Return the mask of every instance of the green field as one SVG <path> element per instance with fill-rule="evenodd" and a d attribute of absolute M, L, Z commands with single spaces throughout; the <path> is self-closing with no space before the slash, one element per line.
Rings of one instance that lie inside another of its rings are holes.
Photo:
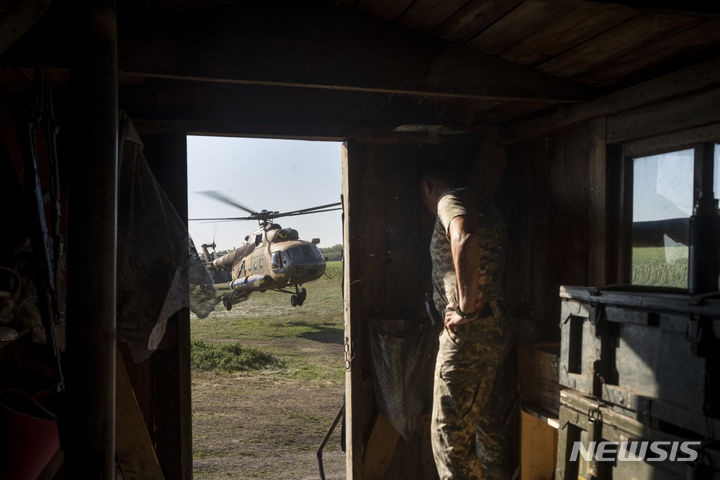
<path fill-rule="evenodd" d="M 342 403 L 344 388 L 343 310 L 341 286 L 342 262 L 328 262 L 326 276 L 305 285 L 308 295 L 303 307 L 291 307 L 290 295 L 278 292 L 253 293 L 246 302 L 234 305 L 229 312 L 220 303 L 207 319 L 191 318 L 193 378 L 193 423 L 194 479 L 233 478 L 275 478 L 280 479 L 317 478 L 315 451 Z M 344 478 L 344 455 L 339 448 L 339 431 L 326 447 L 325 478 Z M 220 294 L 227 290 L 227 285 L 217 285 Z"/>
<path fill-rule="evenodd" d="M 646 285 L 672 287 L 687 288 L 688 268 L 687 257 L 688 247 L 640 247 L 632 249 L 632 285 Z"/>

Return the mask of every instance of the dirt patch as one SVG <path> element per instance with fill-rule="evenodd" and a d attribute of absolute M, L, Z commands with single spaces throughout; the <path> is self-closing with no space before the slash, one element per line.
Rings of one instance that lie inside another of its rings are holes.
<path fill-rule="evenodd" d="M 193 450 L 195 479 L 319 479 L 315 452 L 342 403 L 343 386 L 337 382 L 323 381 L 306 382 L 301 379 L 289 379 L 273 371 L 237 374 L 204 372 L 193 372 L 192 386 L 193 408 Z M 345 457 L 340 448 L 339 426 L 324 451 L 325 472 L 327 480 L 345 478 Z"/>

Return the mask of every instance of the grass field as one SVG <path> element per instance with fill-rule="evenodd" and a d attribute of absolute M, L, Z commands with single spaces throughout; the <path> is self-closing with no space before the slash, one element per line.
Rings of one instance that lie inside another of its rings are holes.
<path fill-rule="evenodd" d="M 688 268 L 687 257 L 688 247 L 671 247 L 667 249 L 663 247 L 641 247 L 632 249 L 632 285 L 646 285 L 687 288 Z"/>
<path fill-rule="evenodd" d="M 342 403 L 345 374 L 343 356 L 343 324 L 340 262 L 328 262 L 327 276 L 306 285 L 309 296 L 302 307 L 291 307 L 288 294 L 276 292 L 253 293 L 246 302 L 235 305 L 228 313 L 221 303 L 207 319 L 191 318 L 191 338 L 193 342 L 193 441 L 194 475 L 195 479 L 318 479 L 315 451 Z M 344 454 L 340 451 L 339 434 L 337 430 L 324 452 L 326 478 L 344 478 Z"/>

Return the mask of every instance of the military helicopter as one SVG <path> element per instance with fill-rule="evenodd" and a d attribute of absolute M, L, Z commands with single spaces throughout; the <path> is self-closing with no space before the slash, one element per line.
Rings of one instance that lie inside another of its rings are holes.
<path fill-rule="evenodd" d="M 202 244 L 201 247 L 205 261 L 205 265 L 211 265 L 213 261 L 217 258 L 216 251 L 216 244 L 213 238 L 213 242 L 209 244 Z M 230 282 L 232 279 L 229 271 L 213 269 L 210 272 L 213 283 L 219 283 Z M 212 248 L 212 252 L 208 251 Z"/>
<path fill-rule="evenodd" d="M 214 244 L 203 244 L 203 251 L 209 271 L 231 271 L 230 292 L 222 296 L 223 305 L 230 311 L 233 305 L 246 300 L 252 292 L 271 290 L 291 294 L 290 300 L 291 306 L 302 306 L 307 297 L 307 291 L 302 285 L 321 277 L 326 269 L 325 259 L 316 246 L 320 240 L 314 237 L 311 241 L 300 240 L 297 230 L 283 227 L 272 221 L 278 218 L 341 210 L 340 202 L 285 212 L 262 210 L 258 212 L 244 206 L 221 193 L 213 191 L 204 191 L 200 193 L 247 212 L 247 217 L 202 218 L 190 219 L 192 221 L 222 221 L 255 220 L 259 222 L 259 228 L 245 237 L 245 244 L 214 260 L 207 250 L 208 246 L 214 248 Z M 287 289 L 294 287 L 294 291 Z"/>

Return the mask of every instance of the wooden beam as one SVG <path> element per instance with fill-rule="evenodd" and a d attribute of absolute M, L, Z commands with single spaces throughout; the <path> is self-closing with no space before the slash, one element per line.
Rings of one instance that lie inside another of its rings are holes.
<path fill-rule="evenodd" d="M 708 17 L 713 16 L 717 17 L 720 16 L 720 6 L 715 2 L 709 2 L 701 0 L 692 0 L 683 2 L 679 2 L 675 0 L 539 0 L 545 2 L 571 6 L 577 8 L 602 6 L 608 8 L 625 8 L 629 7 L 644 12 L 648 12 L 669 13 Z"/>
<path fill-rule="evenodd" d="M 654 103 L 664 99 L 681 95 L 713 85 L 720 84 L 720 58 L 716 58 L 688 68 L 602 97 L 592 102 L 570 107 L 561 108 L 552 114 L 528 120 L 511 123 L 502 130 L 500 136 L 500 143 L 506 145 L 537 137 L 546 136 L 577 124 L 599 117 L 604 116 Z"/>
<path fill-rule="evenodd" d="M 550 102 L 577 102 L 593 98 L 595 92 L 587 87 L 440 40 L 434 37 L 352 11 L 322 4 L 289 3 L 280 8 L 269 9 L 250 4 L 157 15 L 136 13 L 122 24 L 119 49 L 120 67 L 125 74 L 143 77 L 195 80 L 244 84 L 330 89 L 457 98 L 539 100 Z"/>
<path fill-rule="evenodd" d="M 114 0 L 103 0 L 98 2 L 76 2 L 73 6 L 75 16 L 70 80 L 72 103 L 68 154 L 72 159 L 67 173 L 68 185 L 68 237 L 74 239 L 68 243 L 67 296 L 67 326 L 67 351 L 64 364 L 67 381 L 65 424 L 69 426 L 63 444 L 65 452 L 65 478 L 115 478 L 115 409 L 116 325 L 118 161 L 117 21 Z"/>
<path fill-rule="evenodd" d="M 607 236 L 607 224 L 609 213 L 607 209 L 607 173 L 606 136 L 606 123 L 604 117 L 592 121 L 589 126 L 589 139 L 587 147 L 588 157 L 587 171 L 590 188 L 588 193 L 589 199 L 588 217 L 590 234 L 589 238 L 588 273 L 588 285 L 606 285 L 606 271 L 608 243 Z"/>
<path fill-rule="evenodd" d="M 438 103 L 410 97 L 384 94 L 330 90 L 317 90 L 249 85 L 213 84 L 202 82 L 166 81 L 154 80 L 136 84 L 122 85 L 120 91 L 120 104 L 141 130 L 155 126 L 161 128 L 175 128 L 194 133 L 305 138 L 327 138 L 338 139 L 366 137 L 415 139 L 428 142 L 431 132 L 403 134 L 396 129 L 404 125 L 433 125 L 447 127 L 470 135 L 474 132 L 472 116 L 468 108 L 473 102 L 459 102 L 452 100 Z"/>
<path fill-rule="evenodd" d="M 695 127 L 716 123 L 720 120 L 720 112 L 712 105 L 720 105 L 720 87 L 714 89 L 695 94 L 678 97 L 609 116 L 607 122 L 607 143 L 621 143 L 626 141 L 650 137 L 665 133 L 673 132 Z"/>
<path fill-rule="evenodd" d="M 20 0 L 22 1 L 9 2 L 10 8 L 3 7 L 0 11 L 0 56 L 6 51 L 20 38 L 43 17 L 53 1 L 49 0 Z"/>
<path fill-rule="evenodd" d="M 624 156 L 632 158 L 653 155 L 668 152 L 668 151 L 691 147 L 698 143 L 706 141 L 712 141 L 716 143 L 720 143 L 720 123 L 716 123 L 659 136 L 625 143 L 622 146 Z"/>

